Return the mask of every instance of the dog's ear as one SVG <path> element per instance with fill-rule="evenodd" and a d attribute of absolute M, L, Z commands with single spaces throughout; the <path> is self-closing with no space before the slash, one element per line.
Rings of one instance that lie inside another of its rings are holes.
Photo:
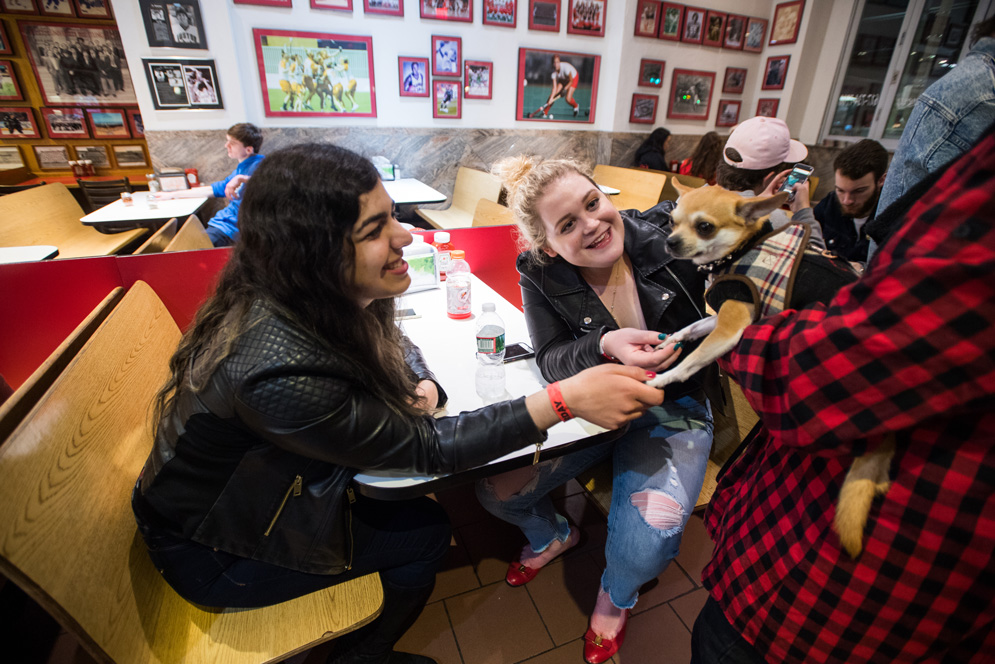
<path fill-rule="evenodd" d="M 687 193 L 695 189 L 695 187 L 686 186 L 679 182 L 675 176 L 670 176 L 671 182 L 677 192 L 678 192 L 679 196 Z"/>
<path fill-rule="evenodd" d="M 785 192 L 781 192 L 769 197 L 756 197 L 743 199 L 737 203 L 736 214 L 749 222 L 753 222 L 768 215 L 775 210 L 781 207 L 787 201 L 789 193 Z"/>

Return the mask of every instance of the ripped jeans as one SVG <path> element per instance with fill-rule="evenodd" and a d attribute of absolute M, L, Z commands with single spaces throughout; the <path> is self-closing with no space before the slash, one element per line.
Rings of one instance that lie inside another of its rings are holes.
<path fill-rule="evenodd" d="M 613 457 L 613 485 L 605 555 L 607 565 L 600 584 L 617 608 L 630 608 L 635 605 L 640 586 L 657 577 L 678 553 L 681 536 L 701 489 L 711 446 L 713 429 L 711 411 L 707 401 L 687 396 L 651 409 L 631 423 L 629 431 L 618 440 L 568 454 L 533 466 L 533 474 L 516 492 L 503 498 L 499 495 L 500 475 L 479 481 L 476 488 L 478 499 L 491 514 L 520 527 L 535 552 L 542 552 L 556 539 L 565 542 L 571 532 L 565 517 L 557 513 L 548 495 L 550 491 L 606 458 Z"/>

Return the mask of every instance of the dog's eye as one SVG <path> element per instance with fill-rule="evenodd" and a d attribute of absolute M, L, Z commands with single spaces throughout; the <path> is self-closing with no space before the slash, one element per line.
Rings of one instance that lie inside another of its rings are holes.
<path fill-rule="evenodd" d="M 700 221 L 695 224 L 695 229 L 697 233 L 701 236 L 707 236 L 711 234 L 714 230 L 714 224 L 704 221 Z"/>

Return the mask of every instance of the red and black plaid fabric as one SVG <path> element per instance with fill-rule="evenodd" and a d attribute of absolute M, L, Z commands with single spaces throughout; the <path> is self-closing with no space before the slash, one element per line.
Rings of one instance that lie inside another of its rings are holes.
<path fill-rule="evenodd" d="M 721 363 L 736 378 L 767 428 L 721 476 L 705 520 L 717 547 L 702 579 L 732 625 L 771 662 L 995 662 L 995 136 L 991 134 L 945 173 L 934 188 L 911 208 L 900 230 L 886 243 L 861 280 L 841 291 L 831 305 L 786 312 L 748 328 L 738 348 Z M 897 432 L 890 493 L 875 501 L 864 534 L 864 550 L 855 562 L 843 551 L 831 525 L 839 489 L 853 458 L 879 443 L 886 432 Z"/>

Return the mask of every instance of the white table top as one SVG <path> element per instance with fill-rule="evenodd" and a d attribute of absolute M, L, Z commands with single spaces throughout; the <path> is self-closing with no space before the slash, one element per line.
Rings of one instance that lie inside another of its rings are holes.
<path fill-rule="evenodd" d="M 0 264 L 16 263 L 37 261 L 47 259 L 58 255 L 58 247 L 50 245 L 36 245 L 33 246 L 0 247 Z"/>
<path fill-rule="evenodd" d="M 398 204 L 417 204 L 438 203 L 446 201 L 447 197 L 442 193 L 414 178 L 404 178 L 396 180 L 383 182 L 385 189 L 394 202 Z"/>
<path fill-rule="evenodd" d="M 598 186 L 601 191 L 607 195 L 615 195 L 621 192 L 619 189 L 605 185 L 599 185 Z"/>
<path fill-rule="evenodd" d="M 158 201 L 158 208 L 149 208 L 147 200 L 149 193 L 146 190 L 132 193 L 134 203 L 128 207 L 120 200 L 115 201 L 81 218 L 81 222 L 86 225 L 97 225 L 106 223 L 141 222 L 177 217 L 182 223 L 188 216 L 197 212 L 207 201 L 207 197 L 187 198 L 180 198 Z"/>
<path fill-rule="evenodd" d="M 477 278 L 473 277 L 471 295 L 473 317 L 461 320 L 449 319 L 445 312 L 445 286 L 404 296 L 399 308 L 413 308 L 418 317 L 400 322 L 403 331 L 419 347 L 449 398 L 444 415 L 452 415 L 476 409 L 493 401 L 486 401 L 477 395 L 475 388 L 475 373 L 477 365 L 475 332 L 477 318 L 484 302 L 493 302 L 506 327 L 505 341 L 507 345 L 519 342 L 531 343 L 523 313 Z M 506 393 L 502 399 L 512 399 L 539 391 L 546 385 L 533 359 L 506 363 Z M 557 424 L 548 431 L 548 439 L 543 445 L 544 451 L 605 431 L 597 426 L 578 418 Z M 388 472 L 371 472 L 356 475 L 355 482 L 383 489 L 400 489 L 414 486 L 435 479 L 440 476 L 405 476 Z M 490 462 L 495 463 L 521 456 L 532 457 L 536 447 L 530 446 Z"/>

